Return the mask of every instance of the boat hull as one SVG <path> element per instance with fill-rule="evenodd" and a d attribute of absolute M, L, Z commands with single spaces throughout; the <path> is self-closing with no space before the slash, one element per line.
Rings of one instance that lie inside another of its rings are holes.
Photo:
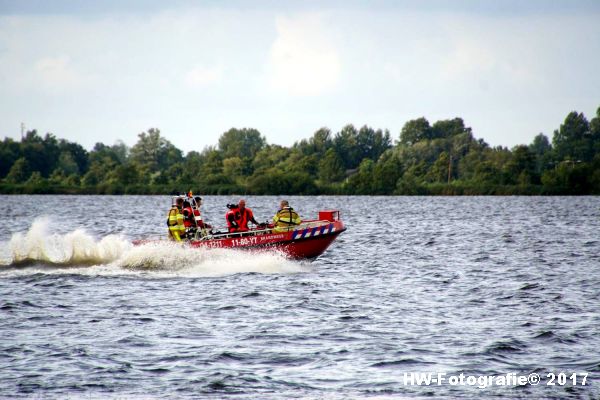
<path fill-rule="evenodd" d="M 341 233 L 347 230 L 341 220 L 328 221 L 318 220 L 313 221 L 306 221 L 300 226 L 292 230 L 284 232 L 274 232 L 270 230 L 252 230 L 242 233 L 219 234 L 199 239 L 182 242 L 183 245 L 193 248 L 226 248 L 257 251 L 279 251 L 291 259 L 314 259 L 321 255 Z M 167 240 L 139 240 L 132 243 L 136 246 L 151 243 L 163 242 Z"/>
<path fill-rule="evenodd" d="M 251 231 L 238 237 L 228 237 L 217 239 L 190 241 L 189 245 L 193 247 L 222 248 L 232 248 L 248 250 L 271 250 L 280 251 L 290 258 L 295 259 L 314 259 L 321 255 L 331 244 L 337 237 L 341 233 L 346 229 L 341 221 L 330 222 L 330 223 L 311 225 L 288 232 L 278 232 L 259 234 L 255 234 Z"/>

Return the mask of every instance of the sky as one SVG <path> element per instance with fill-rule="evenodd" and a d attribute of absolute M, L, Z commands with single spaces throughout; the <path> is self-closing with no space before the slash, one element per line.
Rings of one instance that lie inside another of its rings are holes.
<path fill-rule="evenodd" d="M 271 144 L 289 146 L 325 126 L 336 132 L 348 124 L 389 130 L 395 140 L 406 121 L 424 116 L 431 122 L 461 116 L 476 136 L 493 145 L 512 146 L 529 143 L 540 131 L 550 137 L 570 111 L 582 112 L 591 120 L 600 104 L 600 1 L 429 0 L 365 1 L 149 1 L 0 0 L 0 137 L 20 138 L 22 124 L 43 134 L 49 132 L 91 149 L 96 142 L 136 144 L 138 133 L 158 127 L 162 135 L 185 152 L 217 145 L 219 136 L 230 128 L 257 128 Z"/>

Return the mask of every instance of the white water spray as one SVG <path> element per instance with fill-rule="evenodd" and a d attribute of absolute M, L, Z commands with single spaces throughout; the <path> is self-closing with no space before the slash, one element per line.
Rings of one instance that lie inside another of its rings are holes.
<path fill-rule="evenodd" d="M 108 263 L 117 259 L 133 246 L 121 236 L 115 235 L 106 236 L 99 241 L 82 229 L 77 229 L 64 235 L 49 233 L 50 219 L 41 217 L 35 220 L 30 229 L 24 234 L 20 233 L 14 234 L 8 243 L 1 243 L 0 265 L 18 265 L 34 263 L 40 263 L 54 265 L 87 265 Z"/>
<path fill-rule="evenodd" d="M 285 256 L 276 252 L 252 252 L 228 249 L 188 248 L 169 241 L 151 243 L 135 246 L 122 235 L 110 235 L 98 240 L 81 228 L 65 234 L 50 233 L 50 220 L 46 218 L 38 218 L 27 232 L 14 234 L 9 242 L 0 243 L 0 276 L 40 273 L 55 274 L 73 273 L 88 275 L 136 275 L 152 277 L 171 277 L 175 276 L 194 277 L 209 277 L 245 273 L 282 274 L 312 271 L 308 264 L 287 260 Z"/>

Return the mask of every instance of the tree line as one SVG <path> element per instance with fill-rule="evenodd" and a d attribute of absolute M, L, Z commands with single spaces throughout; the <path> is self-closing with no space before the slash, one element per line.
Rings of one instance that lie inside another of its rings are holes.
<path fill-rule="evenodd" d="M 492 147 L 481 139 L 477 139 L 461 118 L 436 121 L 432 124 L 424 117 L 406 122 L 394 142 L 388 130 L 348 125 L 335 133 L 327 128 L 320 128 L 310 137 L 287 147 L 268 143 L 258 130 L 250 128 L 232 128 L 220 136 L 217 145 L 185 154 L 153 128 L 139 134 L 137 143 L 130 148 L 121 142 L 111 145 L 97 143 L 90 152 L 78 144 L 47 133 L 42 137 L 34 130 L 29 131 L 19 142 L 7 137 L 0 144 L 0 193 L 137 194 L 159 194 L 192 191 L 203 194 L 280 194 L 447 195 L 566 194 L 571 195 L 600 194 L 600 107 L 590 121 L 583 113 L 571 112 L 554 132 L 551 140 L 541 132 L 527 145 L 518 145 L 510 149 L 500 146 Z"/>

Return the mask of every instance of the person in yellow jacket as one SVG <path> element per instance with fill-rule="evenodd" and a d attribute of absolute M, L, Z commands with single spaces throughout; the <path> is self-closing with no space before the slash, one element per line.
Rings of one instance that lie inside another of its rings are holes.
<path fill-rule="evenodd" d="M 276 232 L 284 232 L 292 230 L 294 226 L 299 225 L 302 221 L 299 215 L 289 206 L 289 202 L 286 200 L 282 200 L 280 203 L 280 208 L 276 215 L 273 217 L 274 229 L 272 229 Z"/>
<path fill-rule="evenodd" d="M 167 221 L 169 238 L 176 241 L 180 242 L 185 236 L 186 229 L 184 223 L 184 217 L 182 213 L 183 202 L 183 198 L 178 197 L 173 205 L 169 211 Z"/>

